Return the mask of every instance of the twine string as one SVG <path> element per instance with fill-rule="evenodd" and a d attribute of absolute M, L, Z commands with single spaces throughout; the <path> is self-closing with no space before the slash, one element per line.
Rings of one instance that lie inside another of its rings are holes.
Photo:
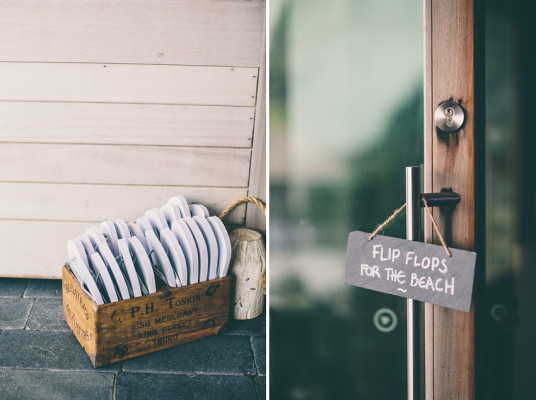
<path fill-rule="evenodd" d="M 425 207 L 425 208 L 435 230 L 439 237 L 441 243 L 446 253 L 450 257 L 452 257 L 452 253 L 448 248 L 440 231 L 437 225 L 428 205 L 425 197 L 423 195 L 421 198 Z M 406 207 L 406 202 L 402 206 L 397 209 L 381 224 L 373 231 L 367 240 L 370 241 L 387 225 Z"/>
<path fill-rule="evenodd" d="M 422 200 L 424 205 L 429 217 L 430 217 L 432 223 L 435 230 L 439 237 L 441 243 L 446 252 L 449 257 L 452 257 L 452 254 L 446 245 L 446 244 L 442 235 L 437 225 L 428 205 L 425 197 L 423 195 Z"/>
<path fill-rule="evenodd" d="M 397 209 L 381 224 L 372 232 L 368 239 L 368 241 L 370 241 L 388 224 L 406 207 L 406 203 L 405 202 L 402 206 Z"/>
<path fill-rule="evenodd" d="M 235 207 L 240 204 L 249 202 L 255 204 L 260 209 L 264 216 L 265 215 L 266 215 L 265 211 L 266 207 L 261 201 L 256 198 L 252 197 L 243 197 L 238 199 L 233 202 L 221 212 L 219 218 L 222 219 Z"/>

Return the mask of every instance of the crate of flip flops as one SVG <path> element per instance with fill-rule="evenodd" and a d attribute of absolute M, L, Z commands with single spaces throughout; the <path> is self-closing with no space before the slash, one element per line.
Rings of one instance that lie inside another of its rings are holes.
<path fill-rule="evenodd" d="M 216 334 L 224 329 L 229 318 L 231 286 L 230 278 L 227 274 L 231 256 L 231 246 L 228 233 L 220 219 L 210 215 L 204 206 L 196 204 L 189 205 L 183 197 L 172 197 L 164 207 L 149 210 L 134 222 L 104 221 L 98 226 L 91 227 L 79 236 L 68 241 L 67 247 L 69 259 L 62 271 L 63 305 L 65 319 L 96 368 L 125 359 L 149 353 Z"/>

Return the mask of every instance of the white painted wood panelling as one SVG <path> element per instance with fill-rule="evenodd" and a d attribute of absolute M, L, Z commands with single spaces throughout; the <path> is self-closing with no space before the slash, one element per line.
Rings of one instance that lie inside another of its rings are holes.
<path fill-rule="evenodd" d="M 267 198 L 266 187 L 266 84 L 266 51 L 262 52 L 259 72 L 258 97 L 256 108 L 257 117 L 255 121 L 254 134 L 250 169 L 250 173 L 248 195 L 259 199 L 266 203 Z M 265 233 L 267 217 L 253 204 L 248 204 L 246 214 L 246 224 Z M 264 49 L 266 45 L 264 38 L 262 44 Z"/>
<path fill-rule="evenodd" d="M 61 267 L 65 262 L 67 257 L 66 244 L 68 239 L 78 236 L 90 226 L 95 224 L 87 222 L 34 221 L 14 221 L 0 220 L 0 241 L 1 245 L 0 258 L 0 276 L 5 277 L 52 278 L 61 278 Z M 33 247 L 28 247 L 27 243 L 31 243 Z"/>
<path fill-rule="evenodd" d="M 254 107 L 194 106 L 172 105 L 124 104 L 81 103 L 11 102 L 0 102 L 0 142 L 67 143 L 132 144 L 147 145 L 198 146 L 223 147 L 251 147 L 254 116 Z"/>
<path fill-rule="evenodd" d="M 214 215 L 237 198 L 249 194 L 261 196 L 265 178 L 263 166 L 265 106 L 258 95 L 264 97 L 264 72 L 265 0 L 139 0 L 119 1 L 97 0 L 0 0 L 0 192 L 0 276 L 59 278 L 66 255 L 66 240 L 84 232 L 87 227 L 104 219 L 134 219 L 150 208 L 162 205 L 173 195 L 183 195 L 191 202 L 204 203 Z M 225 221 L 232 226 L 247 225 L 246 207 L 242 204 Z M 264 229 L 255 218 L 249 227 Z M 30 249 L 24 247 L 23 240 L 36 244 Z"/>
<path fill-rule="evenodd" d="M 159 65 L 105 64 L 61 63 L 22 63 L 0 62 L 0 100 L 15 101 L 92 102 L 115 103 L 140 103 L 206 105 L 255 106 L 258 69 L 254 68 Z"/>
<path fill-rule="evenodd" d="M 0 181 L 17 182 L 82 183 L 128 184 L 149 185 L 184 185 L 232 187 L 247 187 L 251 151 L 247 149 L 166 147 L 162 146 L 120 146 L 98 145 L 36 144 L 1 143 L 0 148 L 0 164 L 6 167 L 0 169 Z"/>
<path fill-rule="evenodd" d="M 189 203 L 198 203 L 206 205 L 211 215 L 219 215 L 223 209 L 236 199 L 247 195 L 247 188 L 191 187 L 158 186 L 92 185 L 68 184 L 11 183 L 0 183 L 0 219 L 56 220 L 61 221 L 101 221 L 107 219 L 122 219 L 126 221 L 134 221 L 148 209 L 164 205 L 171 196 L 183 195 Z M 240 225 L 244 224 L 245 212 L 245 206 L 241 205 L 226 219 L 226 223 Z"/>
<path fill-rule="evenodd" d="M 258 67 L 262 49 L 260 45 L 264 33 L 263 28 L 265 0 L 134 0 L 124 1 L 92 0 L 2 0 L 0 4 L 0 56 L 3 60 L 14 61 L 125 63 L 242 66 L 253 66 Z"/>

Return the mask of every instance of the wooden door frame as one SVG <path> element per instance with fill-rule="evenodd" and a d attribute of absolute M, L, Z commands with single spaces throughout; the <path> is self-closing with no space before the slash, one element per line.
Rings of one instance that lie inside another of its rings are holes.
<path fill-rule="evenodd" d="M 484 174 L 484 125 L 483 12 L 479 0 L 424 0 L 424 192 L 435 192 L 450 189 L 461 195 L 461 202 L 452 210 L 437 208 L 432 212 L 450 247 L 477 251 L 477 263 L 473 301 L 469 313 L 448 309 L 430 304 L 425 304 L 425 399 L 475 399 L 475 386 L 479 349 L 474 347 L 480 342 L 476 340 L 480 288 L 484 283 Z M 432 115 L 439 103 L 451 99 L 460 102 L 465 111 L 465 123 L 459 132 L 447 134 L 436 130 Z M 424 220 L 424 240 L 428 243 L 438 243 L 437 235 L 433 231 L 430 221 Z"/>

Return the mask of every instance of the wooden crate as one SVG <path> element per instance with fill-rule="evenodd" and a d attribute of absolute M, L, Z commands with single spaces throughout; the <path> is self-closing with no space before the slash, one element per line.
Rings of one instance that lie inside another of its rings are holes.
<path fill-rule="evenodd" d="M 62 278 L 64 316 L 69 326 L 84 349 L 95 367 L 104 366 L 122 360 L 149 353 L 217 334 L 225 330 L 229 317 L 231 280 L 229 276 L 179 288 L 171 288 L 164 286 L 155 293 L 144 296 L 102 305 L 97 305 L 81 288 L 75 277 L 67 267 L 63 265 Z"/>

